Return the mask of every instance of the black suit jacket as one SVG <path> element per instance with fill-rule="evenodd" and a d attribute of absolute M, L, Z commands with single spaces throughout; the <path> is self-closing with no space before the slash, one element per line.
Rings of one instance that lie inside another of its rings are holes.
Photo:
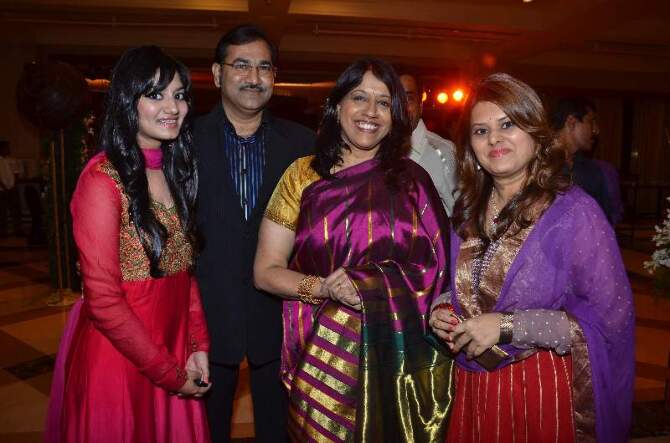
<path fill-rule="evenodd" d="M 196 120 L 194 132 L 194 145 L 198 154 L 199 187 L 198 196 L 198 224 L 205 245 L 197 260 L 196 272 L 211 339 L 210 360 L 216 363 L 238 364 L 246 354 L 253 364 L 262 364 L 279 358 L 282 340 L 281 299 L 253 288 L 253 264 L 257 242 L 259 226 L 269 199 L 283 172 L 295 159 L 312 153 L 315 136 L 314 132 L 300 125 L 265 114 L 264 119 L 267 125 L 265 136 L 265 168 L 258 202 L 247 222 L 244 217 L 231 177 L 224 148 L 223 122 L 226 117 L 223 108 L 220 104 L 210 113 Z"/>

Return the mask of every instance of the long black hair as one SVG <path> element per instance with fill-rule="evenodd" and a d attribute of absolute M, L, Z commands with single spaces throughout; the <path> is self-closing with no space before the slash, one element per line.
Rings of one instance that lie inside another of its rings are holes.
<path fill-rule="evenodd" d="M 127 50 L 114 67 L 107 97 L 105 113 L 100 134 L 100 146 L 118 173 L 129 201 L 129 214 L 150 262 L 150 275 L 155 278 L 165 275 L 158 264 L 167 239 L 167 230 L 155 216 L 151 209 L 148 182 L 145 170 L 145 160 L 136 139 L 139 128 L 137 106 L 140 98 L 164 90 L 177 74 L 183 84 L 189 111 L 185 117 L 177 139 L 162 142 L 160 148 L 163 154 L 162 169 L 184 230 L 188 238 L 195 247 L 197 236 L 195 218 L 196 197 L 198 184 L 197 168 L 192 146 L 192 135 L 190 126 L 191 102 L 190 94 L 191 84 L 188 70 L 183 64 L 169 56 L 156 46 L 143 46 Z"/>
<path fill-rule="evenodd" d="M 316 141 L 316 155 L 311 167 L 323 178 L 332 179 L 331 168 L 342 161 L 342 149 L 349 149 L 342 138 L 342 129 L 338 117 L 337 107 L 347 94 L 361 83 L 366 72 L 370 71 L 373 75 L 387 86 L 391 97 L 391 129 L 381 142 L 380 147 L 376 154 L 376 158 L 380 160 L 382 169 L 386 172 L 386 182 L 392 190 L 396 190 L 403 174 L 404 163 L 399 161 L 409 153 L 411 128 L 407 111 L 407 100 L 405 92 L 398 76 L 390 65 L 384 61 L 376 58 L 361 58 L 352 63 L 339 77 L 325 104 L 323 116 L 319 128 Z"/>

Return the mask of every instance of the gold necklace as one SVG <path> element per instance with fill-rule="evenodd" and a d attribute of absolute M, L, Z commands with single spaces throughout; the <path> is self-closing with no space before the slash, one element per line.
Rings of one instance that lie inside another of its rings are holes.
<path fill-rule="evenodd" d="M 490 213 L 490 218 L 489 222 L 491 233 L 494 233 L 496 230 L 499 214 L 500 216 L 500 211 L 496 203 L 494 193 L 492 189 L 489 201 Z"/>

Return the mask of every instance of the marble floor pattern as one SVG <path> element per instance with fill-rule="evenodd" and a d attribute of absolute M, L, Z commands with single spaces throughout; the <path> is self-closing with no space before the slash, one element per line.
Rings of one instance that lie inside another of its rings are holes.
<path fill-rule="evenodd" d="M 69 308 L 47 306 L 46 301 L 52 292 L 49 285 L 48 257 L 45 248 L 26 248 L 21 238 L 0 239 L 0 443 L 29 443 L 41 441 L 55 355 Z M 652 295 L 652 282 L 642 268 L 642 263 L 649 255 L 630 249 L 623 249 L 623 254 L 635 294 L 637 322 L 636 335 L 636 370 L 634 430 L 634 442 L 670 442 L 670 410 L 663 407 L 670 354 L 670 299 L 661 299 Z M 243 366 L 237 397 L 233 423 L 233 436 L 236 442 L 253 441 L 253 420 L 247 370 Z"/>

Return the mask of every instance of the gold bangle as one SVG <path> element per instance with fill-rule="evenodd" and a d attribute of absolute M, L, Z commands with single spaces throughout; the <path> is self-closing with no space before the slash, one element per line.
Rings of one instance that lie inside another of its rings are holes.
<path fill-rule="evenodd" d="M 503 313 L 500 320 L 500 335 L 499 344 L 507 344 L 511 343 L 513 338 L 514 322 L 514 313 Z"/>
<path fill-rule="evenodd" d="M 298 299 L 302 302 L 310 304 L 320 304 L 323 300 L 312 295 L 312 292 L 315 286 L 320 282 L 320 277 L 313 275 L 306 275 L 298 284 L 297 291 Z"/>

